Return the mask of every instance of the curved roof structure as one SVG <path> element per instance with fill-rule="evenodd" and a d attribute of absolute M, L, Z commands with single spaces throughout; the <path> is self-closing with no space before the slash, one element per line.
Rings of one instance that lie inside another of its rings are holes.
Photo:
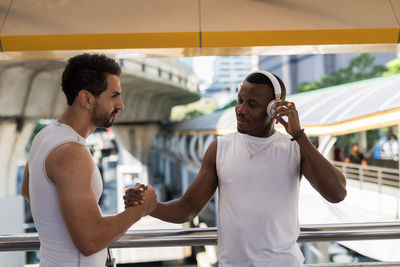
<path fill-rule="evenodd" d="M 288 96 L 287 99 L 295 103 L 299 113 L 300 122 L 310 136 L 329 135 L 337 135 L 394 125 L 400 123 L 400 75 L 393 75 L 330 87 L 309 92 L 296 94 Z M 236 118 L 233 107 L 227 110 L 181 122 L 172 125 L 172 130 L 180 132 L 207 132 L 211 133 L 224 134 L 236 131 Z"/>
<path fill-rule="evenodd" d="M 64 58 L 70 56 L 71 51 L 86 50 L 120 50 L 142 54 L 152 57 L 167 56 L 234 55 L 264 54 L 297 54 L 390 51 L 398 51 L 399 35 L 400 0 L 394 0 L 255 0 L 147 0 L 114 1 L 98 0 L 72 1 L 23 0 L 0 0 L 0 30 L 1 58 Z"/>

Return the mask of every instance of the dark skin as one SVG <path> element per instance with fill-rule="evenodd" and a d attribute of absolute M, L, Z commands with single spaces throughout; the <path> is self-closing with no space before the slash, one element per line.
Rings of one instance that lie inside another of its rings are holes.
<path fill-rule="evenodd" d="M 237 120 L 237 128 L 239 132 L 253 136 L 260 137 L 270 137 L 275 131 L 274 126 L 274 122 L 282 124 L 289 135 L 293 136 L 301 130 L 298 114 L 294 103 L 289 102 L 282 100 L 275 107 L 275 114 L 273 118 L 269 118 L 266 111 L 268 103 L 274 99 L 273 89 L 269 86 L 265 84 L 256 84 L 245 81 L 242 86 L 238 94 L 238 102 L 235 109 Z M 218 186 L 218 177 L 216 169 L 216 164 L 217 140 L 214 140 L 207 150 L 203 158 L 201 169 L 192 183 L 182 197 L 165 203 L 158 203 L 156 208 L 150 215 L 166 221 L 176 223 L 181 223 L 192 220 L 206 205 L 212 198 Z M 296 140 L 300 146 L 301 156 L 301 172 L 311 184 L 324 198 L 330 202 L 335 203 L 342 201 L 345 197 L 347 193 L 346 188 L 346 180 L 342 173 L 337 169 L 326 159 L 324 158 L 312 144 L 304 133 L 301 137 Z M 140 196 L 144 189 L 137 191 L 131 189 L 126 191 L 124 198 L 126 207 L 141 201 Z"/>

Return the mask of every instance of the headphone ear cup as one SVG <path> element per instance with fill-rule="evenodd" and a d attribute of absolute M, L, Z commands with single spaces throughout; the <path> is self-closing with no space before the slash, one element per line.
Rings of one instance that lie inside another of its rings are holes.
<path fill-rule="evenodd" d="M 267 108 L 267 112 L 268 116 L 272 118 L 275 112 L 276 111 L 272 108 L 276 105 L 277 102 L 278 104 L 278 100 L 273 100 L 268 104 Z"/>

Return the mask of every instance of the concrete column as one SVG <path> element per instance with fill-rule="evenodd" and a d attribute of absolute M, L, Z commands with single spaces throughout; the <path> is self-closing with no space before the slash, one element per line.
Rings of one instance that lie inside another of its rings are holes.
<path fill-rule="evenodd" d="M 190 179 L 188 170 L 184 167 L 181 167 L 181 181 L 182 187 L 181 194 L 183 195 L 188 187 L 189 187 L 190 183 L 189 179 Z"/>
<path fill-rule="evenodd" d="M 20 196 L 12 196 L 8 197 L 0 197 L 0 212 L 1 216 L 0 223 L 0 233 L 19 234 L 24 232 L 24 199 Z M 25 252 L 21 251 L 14 251 L 12 252 L 0 252 L 0 260 L 1 266 L 14 267 L 18 267 L 25 266 Z"/>
<path fill-rule="evenodd" d="M 121 125 L 113 127 L 116 137 L 117 142 L 119 146 L 119 149 L 123 151 L 122 158 L 121 160 L 123 164 L 133 164 L 139 162 L 144 165 L 148 165 L 150 149 L 153 141 L 158 131 L 159 126 L 154 124 L 155 125 L 141 125 L 125 126 Z"/>
<path fill-rule="evenodd" d="M 331 135 L 325 135 L 323 136 L 319 136 L 318 139 L 319 140 L 318 151 L 325 157 L 329 159 L 331 150 L 332 150 L 333 146 L 336 141 L 336 137 L 332 137 Z"/>
<path fill-rule="evenodd" d="M 171 176 L 170 165 L 170 161 L 168 157 L 166 157 L 165 160 L 165 182 L 164 180 L 165 185 L 170 185 L 171 183 Z"/>
<path fill-rule="evenodd" d="M 290 75 L 290 73 L 291 75 L 289 66 L 290 68 L 289 56 L 285 55 L 281 56 L 281 65 L 282 77 L 280 77 L 284 83 L 286 88 L 286 95 L 293 94 L 291 93 L 295 92 L 295 87 L 293 90 L 293 86 L 294 86 L 291 81 Z"/>
<path fill-rule="evenodd" d="M 163 155 L 160 155 L 159 159 L 157 163 L 159 171 L 162 173 L 164 173 L 164 162 L 165 160 Z"/>
<path fill-rule="evenodd" d="M 16 194 L 17 181 L 16 176 L 17 178 L 18 166 L 20 165 L 24 165 L 27 159 L 26 152 L 26 148 L 35 128 L 36 124 L 35 122 L 25 122 L 22 127 L 22 129 L 16 131 L 16 137 L 14 141 L 13 147 L 13 151 L 10 157 L 10 161 L 8 171 L 8 177 L 15 177 L 15 179 L 9 179 L 9 189 L 10 195 Z"/>
<path fill-rule="evenodd" d="M 15 121 L 2 121 L 0 124 L 0 152 L 1 150 L 0 159 L 0 197 L 11 196 L 16 195 L 17 189 L 17 169 L 19 164 L 24 165 L 26 161 L 25 150 L 27 143 L 28 143 L 34 129 L 35 124 L 32 122 L 28 122 L 19 127 Z"/>
<path fill-rule="evenodd" d="M 359 132 L 358 135 L 358 144 L 361 152 L 365 154 L 366 151 L 367 153 L 367 138 L 366 131 L 362 131 L 364 132 Z"/>

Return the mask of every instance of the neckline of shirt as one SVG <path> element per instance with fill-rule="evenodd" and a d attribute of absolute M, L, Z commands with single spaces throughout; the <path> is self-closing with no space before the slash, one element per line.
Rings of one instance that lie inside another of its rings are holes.
<path fill-rule="evenodd" d="M 267 137 L 259 137 L 253 136 L 246 134 L 238 133 L 245 136 L 247 141 L 253 143 L 264 144 L 272 142 L 277 134 L 277 131 L 275 131 L 271 136 Z"/>
<path fill-rule="evenodd" d="M 77 137 L 77 141 L 80 143 L 82 143 L 86 145 L 86 139 L 83 137 L 70 126 L 68 124 L 62 123 L 57 120 L 55 121 L 55 125 L 62 127 L 66 127 L 70 129 L 75 132 L 78 138 Z"/>

